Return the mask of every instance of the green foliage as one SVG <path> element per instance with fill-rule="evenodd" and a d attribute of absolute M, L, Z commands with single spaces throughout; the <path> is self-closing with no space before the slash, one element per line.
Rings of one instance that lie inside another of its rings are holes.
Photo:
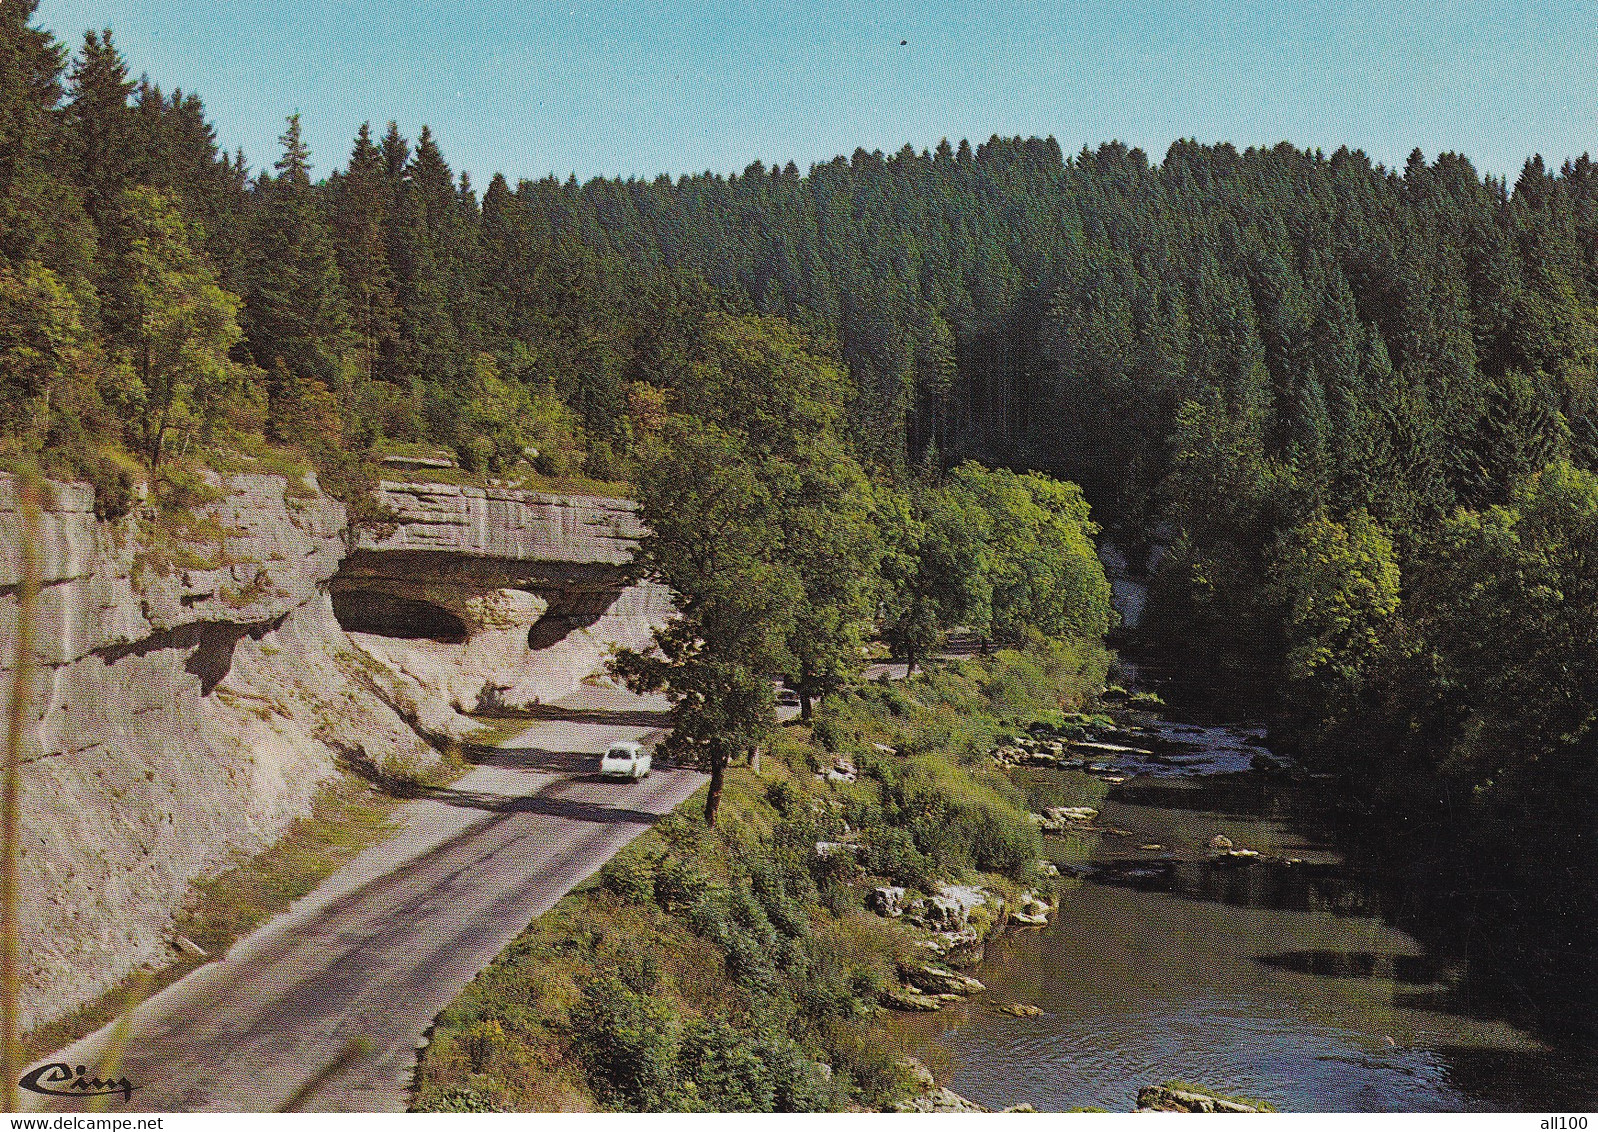
<path fill-rule="evenodd" d="M 890 821 L 906 827 L 918 851 L 942 870 L 970 867 L 1019 879 L 1027 873 L 1040 850 L 1038 835 L 1022 806 L 1024 802 L 1001 776 L 962 771 L 940 760 L 917 758 L 893 769 L 877 768 L 883 775 L 883 805 Z"/>
<path fill-rule="evenodd" d="M 182 431 L 187 439 L 198 431 L 202 442 L 213 427 L 250 405 L 251 387 L 248 371 L 230 359 L 229 351 L 244 336 L 237 323 L 240 301 L 220 287 L 215 273 L 197 249 L 193 231 L 167 198 L 150 189 L 128 189 L 119 200 L 129 235 L 126 262 L 130 322 L 120 344 L 118 372 L 124 376 L 114 395 L 130 413 L 132 440 L 153 470 L 159 466 L 170 435 Z"/>
<path fill-rule="evenodd" d="M 667 1005 L 655 998 L 638 994 L 616 978 L 601 978 L 584 987 L 581 1000 L 572 1013 L 571 1027 L 573 1051 L 581 1060 L 589 1084 L 598 1100 L 610 1106 L 635 1110 L 653 1111 L 668 1108 L 677 1083 L 677 1021 Z"/>
<path fill-rule="evenodd" d="M 1340 524 L 1321 512 L 1284 535 L 1272 568 L 1287 609 L 1287 678 L 1301 684 L 1328 685 L 1355 693 L 1376 659 L 1399 605 L 1399 570 L 1391 538 L 1362 510 Z"/>
<path fill-rule="evenodd" d="M 263 177 L 259 190 L 264 199 L 255 216 L 257 228 L 251 239 L 250 285 L 246 300 L 249 345 L 257 363 L 273 375 L 279 359 L 294 378 L 332 388 L 343 383 L 353 343 L 347 304 L 331 237 L 309 179 L 309 155 L 301 140 L 299 114 L 292 114 L 281 141 L 285 151 L 275 166 L 279 176 L 269 181 Z M 276 411 L 277 382 L 271 380 L 272 408 Z"/>
<path fill-rule="evenodd" d="M 518 937 L 442 1015 L 417 1071 L 417 1108 L 577 1108 L 596 1103 L 615 1109 L 691 1111 L 835 1111 L 889 1105 L 907 1087 L 888 1036 L 878 1027 L 879 998 L 914 954 L 914 930 L 861 909 L 862 891 L 886 881 L 926 886 L 944 879 L 971 880 L 974 861 L 1024 871 L 1012 857 L 1037 850 L 1023 795 L 996 776 L 965 770 L 965 751 L 936 746 L 945 716 L 974 720 L 983 753 L 1002 726 L 983 690 L 994 670 L 1022 664 L 1022 655 L 1009 653 L 951 665 L 895 686 L 852 687 L 826 699 L 817 719 L 832 719 L 865 773 L 846 787 L 817 779 L 809 765 L 822 756 L 800 726 L 774 734 L 759 776 L 746 766 L 729 767 L 723 806 L 739 819 L 708 827 L 682 808 L 662 820 L 600 871 L 600 884 L 572 894 Z M 1024 658 L 1031 669 L 1055 674 L 1023 711 L 1082 707 L 1102 681 L 1108 656 L 1081 643 L 1049 646 Z M 816 843 L 848 836 L 864 848 L 860 863 L 852 853 L 817 853 Z M 890 739 L 918 747 L 915 755 L 888 755 L 872 745 Z M 937 845 L 937 861 L 917 846 L 922 837 Z"/>
<path fill-rule="evenodd" d="M 955 490 L 918 484 L 908 499 L 886 494 L 881 502 L 885 546 L 880 568 L 883 580 L 883 637 L 898 654 L 912 666 L 938 646 L 947 630 L 967 622 L 986 623 L 991 613 L 991 584 L 984 566 L 984 550 L 990 534 L 988 515 Z"/>
<path fill-rule="evenodd" d="M 86 425 L 106 426 L 94 373 L 100 368 L 97 345 L 88 330 L 77 300 L 52 271 L 36 261 L 24 262 L 19 273 L 0 265 L 0 411 L 7 423 L 5 430 L 37 449 L 58 444 L 64 439 L 81 436 Z"/>
<path fill-rule="evenodd" d="M 600 874 L 600 880 L 603 885 L 622 899 L 634 902 L 647 902 L 655 897 L 655 870 L 652 862 L 635 853 L 624 853 L 607 862 Z"/>
<path fill-rule="evenodd" d="M 1371 538 L 1321 538 L 1334 568 L 1318 575 L 1351 600 L 1329 622 L 1327 666 L 1336 665 L 1346 693 L 1338 700 L 1308 700 L 1309 718 L 1297 721 L 1301 745 L 1312 758 L 1376 804 L 1392 839 L 1425 863 L 1430 886 L 1487 885 L 1515 896 L 1507 902 L 1438 910 L 1450 933 L 1471 933 L 1500 951 L 1541 955 L 1534 970 L 1518 963 L 1511 973 L 1483 965 L 1484 984 L 1507 975 L 1515 980 L 1515 995 L 1533 997 L 1545 1022 L 1582 1031 L 1595 1005 L 1591 994 L 1569 989 L 1592 987 L 1598 970 L 1567 932 L 1598 915 L 1591 888 L 1565 881 L 1593 867 L 1591 841 L 1580 834 L 1598 813 L 1594 757 L 1598 675 L 1592 643 L 1598 636 L 1598 600 L 1593 563 L 1598 560 L 1598 476 L 1559 461 L 1518 483 L 1506 505 L 1459 511 L 1439 525 L 1409 557 L 1397 609 L 1386 583 L 1372 585 L 1392 568 Z M 1351 553 L 1362 540 L 1370 554 Z"/>
<path fill-rule="evenodd" d="M 465 385 L 460 396 L 447 402 L 449 422 L 434 431 L 452 436 L 452 443 L 463 467 L 469 470 L 499 475 L 526 458 L 541 473 L 560 476 L 574 470 L 580 462 L 582 431 L 574 415 L 548 389 L 535 392 L 522 383 L 504 379 L 493 355 L 482 353 L 473 358 L 470 382 Z"/>
<path fill-rule="evenodd" d="M 678 694 L 680 750 L 719 771 L 767 733 L 771 675 L 815 698 L 839 699 L 872 611 L 898 655 L 919 664 L 957 624 L 1014 644 L 1026 629 L 1094 637 L 1110 622 L 1087 509 L 1157 564 L 1137 645 L 1158 651 L 1177 695 L 1290 714 L 1304 743 L 1359 767 L 1484 799 L 1542 799 L 1559 774 L 1585 782 L 1584 524 L 1579 473 L 1598 469 L 1598 167 L 1585 155 L 1555 170 L 1532 158 L 1511 187 L 1450 153 L 1386 170 L 1360 153 L 1174 143 L 1160 161 L 1114 142 L 1067 157 L 1052 138 L 1003 138 L 769 169 L 757 163 L 738 176 L 491 182 L 480 198 L 425 128 L 413 146 L 392 123 L 379 142 L 363 125 L 346 167 L 316 182 L 295 120 L 274 171 L 251 178 L 242 158 L 221 154 L 199 99 L 131 80 L 109 32 L 89 33 L 75 58 L 32 23 L 35 3 L 0 4 L 0 454 L 94 481 L 101 514 L 123 514 L 135 493 L 129 451 L 155 472 L 175 454 L 198 461 L 271 440 L 309 454 L 322 480 L 369 519 L 370 449 L 384 440 L 449 446 L 475 476 L 502 475 L 528 455 L 543 474 L 637 475 L 652 528 L 645 566 L 679 592 L 685 616 L 660 657 L 625 662 L 630 680 Z M 1028 699 L 1036 677 L 1017 666 L 991 688 L 1003 703 Z M 969 725 L 916 723 L 927 743 L 969 742 Z M 829 746 L 850 749 L 842 715 L 821 728 Z"/>
<path fill-rule="evenodd" d="M 774 717 L 769 672 L 777 666 L 801 588 L 779 556 L 780 538 L 777 509 L 764 464 L 753 461 L 742 439 L 709 424 L 676 417 L 640 474 L 644 518 L 649 527 L 635 560 L 636 570 L 671 586 L 680 615 L 654 633 L 655 652 L 622 651 L 611 667 L 637 691 L 665 691 L 673 698 L 672 732 L 661 746 L 672 757 L 698 759 L 713 776 L 705 813 L 713 821 L 726 765 L 734 755 L 756 743 Z"/>
<path fill-rule="evenodd" d="M 982 566 L 989 592 L 987 632 L 994 639 L 1015 644 L 1030 630 L 1048 637 L 1101 638 L 1111 625 L 1110 588 L 1092 540 L 1099 528 L 1088 520 L 1089 507 L 1078 486 L 1035 474 L 1018 475 L 1005 469 L 987 469 L 969 462 L 954 471 L 951 488 L 962 495 L 961 508 L 985 514 L 986 545 Z"/>

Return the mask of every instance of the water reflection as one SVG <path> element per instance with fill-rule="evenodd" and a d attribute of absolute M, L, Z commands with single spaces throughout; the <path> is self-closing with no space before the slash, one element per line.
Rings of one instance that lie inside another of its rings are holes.
<path fill-rule="evenodd" d="M 1337 951 L 1325 949 L 1306 949 L 1256 957 L 1257 961 L 1266 965 L 1327 978 L 1379 978 L 1401 983 L 1430 985 L 1440 982 L 1448 969 L 1445 964 L 1424 955 Z"/>
<path fill-rule="evenodd" d="M 1150 862 L 1105 860 L 1087 875 L 1094 883 L 1119 885 L 1144 891 L 1244 907 L 1264 907 L 1323 913 L 1338 916 L 1368 917 L 1377 914 L 1369 888 L 1343 875 L 1335 865 L 1302 863 L 1292 865 L 1279 861 L 1258 861 L 1251 863 L 1158 860 Z"/>
<path fill-rule="evenodd" d="M 1047 840 L 1053 856 L 1085 879 L 1071 884 L 1049 929 L 1004 937 L 978 972 L 990 994 L 899 1024 L 912 1043 L 946 1048 L 950 1087 L 992 1108 L 1027 1102 L 1047 1111 L 1092 1107 L 1126 1111 L 1143 1085 L 1178 1078 L 1267 1099 L 1287 1111 L 1589 1110 L 1598 1106 L 1598 1075 L 1590 1055 L 1560 1053 L 1472 1004 L 1461 964 L 1432 955 L 1382 917 L 1380 886 L 1345 864 L 1320 821 L 1311 783 L 1285 775 L 1240 771 L 1237 728 L 1168 729 L 1150 720 L 1146 733 L 1126 742 L 1144 763 L 1217 735 L 1225 739 L 1224 757 L 1189 764 L 1228 767 L 1219 774 L 1180 777 L 1156 760 L 1161 771 L 1109 787 L 1093 829 Z M 1035 1002 L 1045 1013 L 1032 1019 L 997 1014 L 986 1001 Z M 1077 771 L 1053 771 L 1067 788 Z"/>

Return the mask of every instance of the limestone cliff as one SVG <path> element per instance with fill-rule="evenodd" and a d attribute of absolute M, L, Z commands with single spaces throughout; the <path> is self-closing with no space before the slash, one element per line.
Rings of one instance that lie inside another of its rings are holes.
<path fill-rule="evenodd" d="M 171 920 L 191 882 L 275 841 L 356 746 L 377 763 L 425 763 L 437 754 L 421 736 L 464 735 L 472 725 L 454 709 L 523 704 L 559 694 L 596 669 L 611 642 L 640 643 L 667 609 L 657 589 L 624 589 L 623 570 L 639 530 L 629 503 L 386 483 L 402 522 L 390 539 L 353 538 L 342 506 L 306 484 L 264 474 L 215 480 L 222 496 L 182 531 L 162 530 L 146 512 L 110 524 L 96 520 L 88 487 L 49 484 L 37 636 L 42 664 L 32 701 L 21 796 L 21 876 L 24 1028 L 58 1016 L 115 984 L 139 964 L 163 960 Z M 10 696 L 21 529 L 12 479 L 0 474 L 0 705 Z M 390 631 L 346 633 L 335 613 L 335 599 Z M 428 637 L 440 622 L 463 629 L 455 643 Z"/>
<path fill-rule="evenodd" d="M 365 532 L 333 583 L 334 600 L 354 642 L 393 673 L 390 695 L 398 703 L 416 702 L 415 722 L 429 732 L 451 736 L 456 725 L 448 713 L 520 711 L 565 694 L 600 667 L 613 645 L 645 646 L 652 628 L 671 612 L 668 591 L 648 583 L 627 587 L 625 574 L 642 530 L 632 501 L 441 484 L 383 482 L 380 496 L 398 517 L 398 527 L 384 539 Z"/>

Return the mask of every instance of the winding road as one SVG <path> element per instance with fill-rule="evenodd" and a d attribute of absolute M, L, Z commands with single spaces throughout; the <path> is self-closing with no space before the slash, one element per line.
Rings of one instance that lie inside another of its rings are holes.
<path fill-rule="evenodd" d="M 224 960 L 201 968 L 143 1003 L 129 1018 L 125 1039 L 108 1027 L 41 1061 L 97 1067 L 117 1044 L 124 1045 L 119 1074 L 137 1087 L 130 1104 L 113 1098 L 112 1111 L 272 1111 L 286 1106 L 325 1111 L 393 1111 L 405 1108 L 417 1048 L 438 1012 L 524 928 L 662 815 L 688 798 L 706 778 L 695 771 L 660 768 L 638 783 L 598 780 L 597 755 L 615 738 L 645 738 L 665 725 L 665 700 L 587 687 L 547 708 L 541 719 L 488 753 L 466 776 L 400 808 L 397 834 L 359 856 L 282 914 L 236 944 Z M 66 1099 L 44 1106 L 82 1112 L 86 1102 Z M 365 1053 L 340 1060 L 356 1038 L 367 1042 Z M 24 1092 L 24 1103 L 47 1099 Z"/>

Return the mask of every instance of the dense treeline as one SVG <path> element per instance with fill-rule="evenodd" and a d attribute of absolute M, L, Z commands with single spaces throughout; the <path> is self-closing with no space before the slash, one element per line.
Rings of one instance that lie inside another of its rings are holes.
<path fill-rule="evenodd" d="M 673 585 L 684 613 L 653 658 L 632 658 L 638 685 L 670 688 L 681 702 L 672 742 L 694 748 L 716 772 L 770 724 L 770 673 L 780 673 L 809 706 L 860 666 L 862 638 L 879 610 L 894 643 L 923 656 L 954 623 L 971 625 L 993 642 L 1018 643 L 1030 632 L 1100 636 L 1109 624 L 1108 594 L 1081 492 L 1042 477 L 964 466 L 948 483 L 908 473 L 896 425 L 836 354 L 834 327 L 793 307 L 780 318 L 704 262 L 667 263 L 644 241 L 617 241 L 590 229 L 586 204 L 496 177 L 479 202 L 466 176 L 455 177 L 425 126 L 413 147 L 392 122 L 379 141 L 363 126 L 346 167 L 315 184 L 297 116 L 290 116 L 273 169 L 248 177 L 243 157 L 220 154 L 196 99 L 130 80 L 108 32 L 87 34 L 75 59 L 27 23 L 28 4 L 0 14 L 7 118 L 0 196 L 9 221 L 0 328 L 6 449 L 95 481 L 104 514 L 126 509 L 132 482 L 192 453 L 257 455 L 278 444 L 310 455 L 327 485 L 360 502 L 374 447 L 423 442 L 450 447 L 469 472 L 502 475 L 530 457 L 537 471 L 635 477 L 653 530 L 639 566 Z M 705 236 L 722 222 L 709 213 L 683 237 Z"/>
<path fill-rule="evenodd" d="M 196 97 L 131 80 L 108 35 L 91 33 L 70 61 L 22 4 L 0 7 L 0 406 L 4 444 L 94 477 L 113 511 L 129 478 L 207 445 L 289 444 L 309 451 L 330 483 L 360 486 L 363 454 L 384 443 L 443 444 L 472 470 L 500 475 L 534 452 L 540 470 L 635 477 L 648 500 L 703 487 L 670 472 L 679 458 L 725 478 L 726 529 L 744 533 L 746 587 L 692 572 L 696 533 L 656 507 L 655 566 L 727 631 L 720 687 L 738 746 L 759 730 L 734 702 L 755 671 L 783 670 L 808 698 L 826 692 L 872 604 L 890 641 L 914 657 L 956 620 L 1012 635 L 1028 622 L 1090 633 L 1103 624 L 1087 571 L 1057 570 L 1039 594 L 1040 546 L 1070 546 L 1073 562 L 1090 534 L 1084 499 L 1050 480 L 957 468 L 966 459 L 1074 480 L 1133 559 L 1157 565 L 1141 640 L 1179 692 L 1272 713 L 1302 749 L 1400 813 L 1451 827 L 1478 877 L 1490 861 L 1539 861 L 1498 871 L 1524 919 L 1560 926 L 1565 972 L 1598 987 L 1592 944 L 1598 803 L 1598 670 L 1590 579 L 1598 449 L 1598 166 L 1584 157 L 1553 171 L 1534 158 L 1511 187 L 1450 154 L 1388 170 L 1359 153 L 1175 144 L 1159 163 L 1116 143 L 1066 159 L 1052 138 L 842 156 L 807 171 L 753 163 L 739 176 L 491 182 L 480 196 L 429 135 L 362 129 L 343 168 L 317 181 L 293 118 L 271 171 L 221 153 Z M 736 592 L 760 593 L 763 634 L 740 635 Z M 839 587 L 841 561 L 875 581 Z"/>

